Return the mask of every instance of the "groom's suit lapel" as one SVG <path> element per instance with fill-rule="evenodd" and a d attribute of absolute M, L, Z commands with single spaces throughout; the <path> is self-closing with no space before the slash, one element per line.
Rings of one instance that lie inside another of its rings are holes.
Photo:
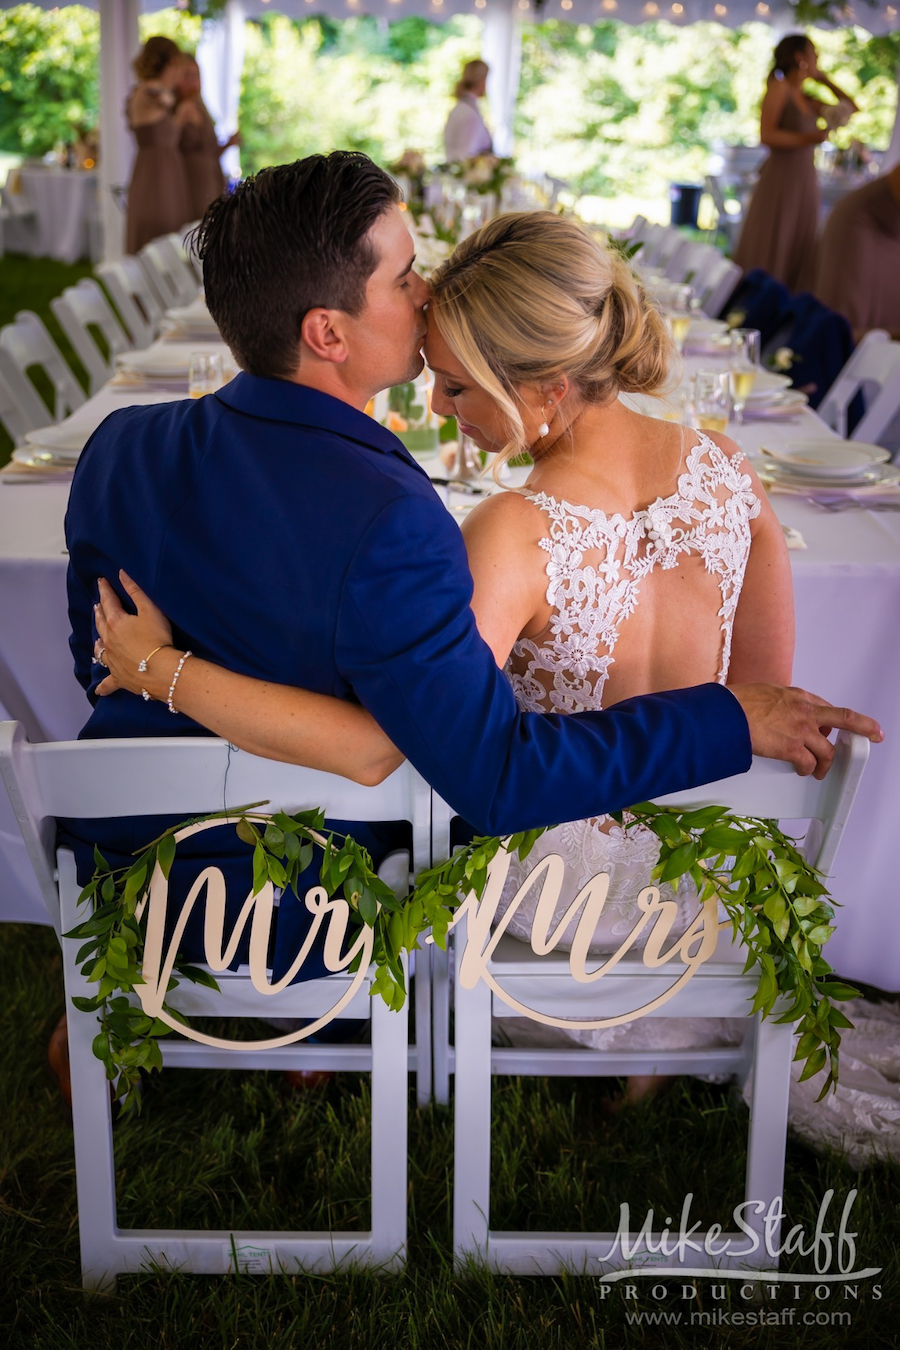
<path fill-rule="evenodd" d="M 337 435 L 376 452 L 397 457 L 423 476 L 427 476 L 396 436 L 364 413 L 334 397 L 309 387 L 278 379 L 266 379 L 242 373 L 216 393 L 215 398 L 234 411 L 267 421 L 288 424 L 315 434 Z"/>

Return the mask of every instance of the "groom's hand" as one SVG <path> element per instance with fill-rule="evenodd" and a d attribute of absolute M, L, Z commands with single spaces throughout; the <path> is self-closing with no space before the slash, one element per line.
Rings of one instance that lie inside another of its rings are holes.
<path fill-rule="evenodd" d="M 729 686 L 743 709 L 748 721 L 754 754 L 790 762 L 800 775 L 822 779 L 830 768 L 834 755 L 834 746 L 827 738 L 830 730 L 843 729 L 861 735 L 878 744 L 885 737 L 877 721 L 850 709 L 834 707 L 821 698 L 801 689 L 759 683 Z"/>

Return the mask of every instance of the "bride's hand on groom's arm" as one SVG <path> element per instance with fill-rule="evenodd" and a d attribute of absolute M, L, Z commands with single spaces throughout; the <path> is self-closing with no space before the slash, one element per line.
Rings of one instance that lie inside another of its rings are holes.
<path fill-rule="evenodd" d="M 355 703 L 237 674 L 196 656 L 182 663 L 173 699 L 176 709 L 242 749 L 260 756 L 334 773 L 372 787 L 381 782 L 402 763 L 404 758 L 367 711 Z M 172 633 L 168 620 L 136 583 L 122 571 L 119 577 L 137 612 L 132 616 L 125 611 L 112 587 L 104 579 L 99 582 L 100 602 L 94 614 L 99 635 L 96 654 L 111 671 L 96 690 L 102 697 L 123 689 L 136 694 L 146 689 L 151 698 L 166 701 L 183 653 L 171 645 Z M 145 673 L 137 669 L 142 659 L 148 659 Z"/>
<path fill-rule="evenodd" d="M 821 698 L 802 689 L 758 683 L 729 686 L 741 705 L 749 724 L 753 753 L 760 756 L 782 760 L 792 763 L 799 774 L 822 779 L 829 770 L 834 756 L 834 746 L 828 739 L 829 732 L 837 729 L 857 733 L 876 743 L 884 739 L 883 732 L 875 720 L 851 709 L 834 707 Z"/>

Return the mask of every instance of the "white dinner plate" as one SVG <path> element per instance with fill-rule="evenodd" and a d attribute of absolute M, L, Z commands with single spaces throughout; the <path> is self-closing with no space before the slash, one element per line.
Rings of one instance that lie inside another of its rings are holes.
<path fill-rule="evenodd" d="M 790 384 L 790 376 L 762 369 L 758 369 L 756 375 L 756 380 L 747 401 L 751 402 L 769 398 L 776 392 L 788 388 Z"/>
<path fill-rule="evenodd" d="M 727 332 L 727 324 L 721 320 L 708 318 L 704 316 L 691 317 L 690 327 L 688 334 L 688 340 L 707 338 Z"/>
<path fill-rule="evenodd" d="M 135 373 L 147 378 L 165 378 L 188 379 L 192 353 L 220 354 L 230 365 L 231 357 L 223 343 L 211 343 L 171 342 L 154 345 L 144 350 L 124 353 L 117 358 L 117 368 L 127 373 Z"/>
<path fill-rule="evenodd" d="M 858 478 L 872 468 L 891 460 L 890 452 L 882 447 L 833 438 L 792 442 L 762 449 L 764 456 L 774 461 L 788 473 L 811 477 L 847 479 Z"/>
<path fill-rule="evenodd" d="M 25 448 L 31 451 L 49 451 L 61 459 L 68 458 L 70 462 L 76 459 L 93 433 L 109 414 L 121 407 L 156 404 L 176 400 L 180 395 L 162 390 L 122 393 L 114 400 L 98 395 L 61 423 L 34 429 L 25 435 Z"/>
<path fill-rule="evenodd" d="M 74 470 L 77 457 L 58 455 L 50 450 L 42 450 L 36 447 L 26 445 L 12 450 L 12 460 L 16 463 L 31 469 L 39 469 Z"/>
<path fill-rule="evenodd" d="M 756 467 L 762 482 L 776 486 L 794 488 L 843 488 L 858 489 L 864 487 L 889 487 L 900 484 L 900 468 L 891 464 L 873 465 L 863 473 L 850 477 L 829 477 L 825 479 L 820 475 L 804 475 L 790 471 L 773 461 L 757 462 Z"/>

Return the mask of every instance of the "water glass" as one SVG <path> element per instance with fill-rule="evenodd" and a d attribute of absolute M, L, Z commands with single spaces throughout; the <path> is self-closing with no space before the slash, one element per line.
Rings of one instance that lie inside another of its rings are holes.
<path fill-rule="evenodd" d="M 732 394 L 734 401 L 736 420 L 741 423 L 746 402 L 752 392 L 760 369 L 761 339 L 759 330 L 744 328 L 735 328 L 729 334 L 731 344 L 729 366 Z"/>
<path fill-rule="evenodd" d="M 732 403 L 729 372 L 719 372 L 701 371 L 695 375 L 693 396 L 694 420 L 698 428 L 719 433 L 725 433 L 732 411 Z"/>
<path fill-rule="evenodd" d="M 190 354 L 189 377 L 189 397 L 200 398 L 221 388 L 225 381 L 222 357 L 220 353 L 194 352 Z"/>

